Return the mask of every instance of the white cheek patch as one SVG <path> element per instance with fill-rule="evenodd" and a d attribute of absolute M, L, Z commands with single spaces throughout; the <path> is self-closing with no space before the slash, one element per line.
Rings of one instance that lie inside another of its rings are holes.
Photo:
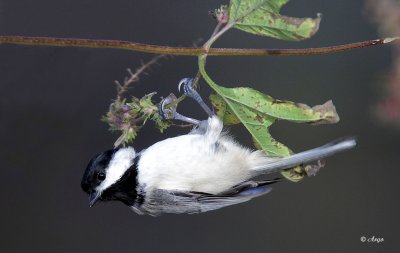
<path fill-rule="evenodd" d="M 96 191 L 100 193 L 118 181 L 126 171 L 128 168 L 132 166 L 134 158 L 135 158 L 135 152 L 133 148 L 131 147 L 127 147 L 129 148 L 123 148 L 117 151 L 114 155 L 114 156 L 109 163 L 108 167 L 106 169 L 106 177 L 104 181 L 98 186 L 96 187 Z"/>

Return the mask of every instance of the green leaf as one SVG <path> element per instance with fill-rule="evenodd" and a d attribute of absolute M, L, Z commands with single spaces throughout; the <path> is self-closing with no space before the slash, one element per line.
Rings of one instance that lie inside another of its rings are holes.
<path fill-rule="evenodd" d="M 152 98 L 156 93 L 157 92 L 153 92 L 141 98 L 139 102 L 141 108 L 141 112 L 144 118 L 143 125 L 145 124 L 148 119 L 152 120 L 155 124 L 155 126 L 161 133 L 171 125 L 171 123 L 161 118 L 158 111 L 158 107 L 152 103 Z"/>
<path fill-rule="evenodd" d="M 158 111 L 158 108 L 151 102 L 152 97 L 157 93 L 155 92 L 148 94 L 143 97 L 139 100 L 140 112 L 142 115 L 144 119 L 143 121 L 143 125 L 146 123 L 149 118 L 151 118 L 154 113 Z"/>
<path fill-rule="evenodd" d="M 287 101 L 277 100 L 256 90 L 247 87 L 231 88 L 222 87 L 214 82 L 208 75 L 205 70 L 205 57 L 199 57 L 199 69 L 203 77 L 210 86 L 218 94 L 210 96 L 211 101 L 218 116 L 222 118 L 225 124 L 236 124 L 239 122 L 243 124 L 252 136 L 256 147 L 262 150 L 269 156 L 287 156 L 293 153 L 290 149 L 283 144 L 275 140 L 269 133 L 269 127 L 277 121 L 282 119 L 299 123 L 324 124 L 339 122 L 339 118 L 331 101 L 329 101 L 323 105 L 319 105 L 312 108 L 306 105 Z M 306 174 L 304 170 L 301 166 L 281 172 L 288 179 L 296 182 L 302 179 Z"/>
<path fill-rule="evenodd" d="M 289 169 L 286 169 L 281 171 L 281 175 L 283 176 L 290 181 L 294 182 L 298 182 L 304 178 L 307 175 L 303 167 L 301 166 L 297 166 L 297 167 Z"/>
<path fill-rule="evenodd" d="M 275 99 L 256 90 L 248 87 L 227 88 L 218 85 L 217 92 L 227 102 L 231 109 L 236 105 L 250 108 L 255 111 L 266 115 L 276 119 L 281 119 L 301 123 L 323 124 L 324 123 L 338 123 L 339 118 L 331 101 L 326 102 L 324 105 L 319 105 L 312 108 L 304 104 Z"/>
<path fill-rule="evenodd" d="M 230 125 L 242 123 L 248 130 L 251 135 L 252 135 L 254 144 L 257 149 L 264 150 L 268 155 L 275 156 L 286 156 L 292 153 L 287 147 L 273 139 L 266 129 L 276 121 L 276 119 L 245 106 L 241 106 L 237 103 L 227 102 L 219 95 L 213 93 L 210 97 L 211 102 L 215 110 L 215 112 L 223 121 L 225 125 Z"/>
<path fill-rule="evenodd" d="M 229 22 L 233 22 L 235 28 L 242 30 L 246 32 L 262 36 L 267 36 L 279 39 L 295 41 L 303 40 L 311 37 L 318 31 L 321 18 L 319 14 L 317 18 L 298 18 L 285 16 L 280 14 L 280 9 L 290 0 L 230 0 L 229 18 Z"/>
<path fill-rule="evenodd" d="M 225 100 L 219 95 L 214 94 L 209 97 L 215 109 L 216 114 L 221 118 L 222 118 L 225 125 L 242 123 L 247 129 L 252 136 L 254 144 L 257 149 L 262 150 L 268 155 L 282 157 L 291 155 L 293 153 L 288 147 L 274 139 L 270 134 L 268 130 L 269 126 L 276 122 L 277 118 L 272 117 L 250 108 L 246 106 L 243 106 L 238 103 L 228 101 L 225 104 Z M 306 174 L 301 166 L 281 171 L 281 173 L 284 177 L 293 182 L 297 182 L 304 178 Z"/>
<path fill-rule="evenodd" d="M 162 133 L 169 127 L 171 126 L 171 123 L 161 118 L 162 117 L 158 114 L 154 114 L 152 118 L 151 118 L 155 123 L 155 127 Z"/>
<path fill-rule="evenodd" d="M 209 97 L 214 109 L 214 111 L 218 117 L 222 119 L 224 125 L 233 125 L 241 123 L 241 122 L 231 109 L 226 104 L 222 97 L 216 94 L 211 94 L 210 97 Z"/>
<path fill-rule="evenodd" d="M 210 98 L 217 114 L 223 121 L 227 125 L 242 123 L 252 135 L 257 147 L 270 155 L 277 156 L 286 156 L 292 153 L 287 147 L 273 139 L 267 129 L 278 120 L 282 119 L 294 122 L 303 123 L 310 123 L 314 124 L 319 123 L 336 123 L 339 119 L 332 103 L 329 101 L 324 105 L 311 108 L 303 104 L 298 104 L 288 101 L 277 100 L 260 92 L 250 88 L 227 88 L 218 86 L 218 91 L 219 95 L 212 95 Z"/>

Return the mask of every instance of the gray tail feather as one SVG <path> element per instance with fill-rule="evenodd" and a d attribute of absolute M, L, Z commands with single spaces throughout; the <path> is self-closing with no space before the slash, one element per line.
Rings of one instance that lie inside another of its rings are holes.
<path fill-rule="evenodd" d="M 344 138 L 334 141 L 322 146 L 286 157 L 282 158 L 272 161 L 267 164 L 253 168 L 252 169 L 253 171 L 257 171 L 257 174 L 264 174 L 273 173 L 279 171 L 283 169 L 292 168 L 298 165 L 302 164 L 306 164 L 315 161 L 323 159 L 332 155 L 352 148 L 356 145 L 356 141 L 354 137 L 347 137 L 349 138 Z"/>

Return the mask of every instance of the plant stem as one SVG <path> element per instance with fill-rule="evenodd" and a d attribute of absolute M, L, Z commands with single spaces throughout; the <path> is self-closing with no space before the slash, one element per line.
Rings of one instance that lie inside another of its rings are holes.
<path fill-rule="evenodd" d="M 213 33 L 212 33 L 211 37 L 215 36 L 219 31 L 221 28 L 223 24 L 223 23 L 219 21 L 217 24 L 217 25 L 214 29 Z"/>
<path fill-rule="evenodd" d="M 400 37 L 371 40 L 347 44 L 316 48 L 294 49 L 252 49 L 224 48 L 209 48 L 208 53 L 206 47 L 171 47 L 137 43 L 133 42 L 114 40 L 96 40 L 84 39 L 62 38 L 38 37 L 4 36 L 0 36 L 0 44 L 10 44 L 51 46 L 72 47 L 106 48 L 117 49 L 121 49 L 140 52 L 169 55 L 194 56 L 199 56 L 207 53 L 210 56 L 254 56 L 277 55 L 296 55 L 317 54 L 332 53 L 360 48 L 385 44 L 400 39 Z M 214 36 L 220 35 L 226 26 Z"/>
<path fill-rule="evenodd" d="M 206 52 L 205 54 L 209 55 L 211 45 L 220 37 L 231 28 L 233 27 L 235 23 L 231 22 L 233 23 L 228 23 L 220 30 L 216 33 L 213 33 L 213 34 L 210 38 L 203 46 Z"/>

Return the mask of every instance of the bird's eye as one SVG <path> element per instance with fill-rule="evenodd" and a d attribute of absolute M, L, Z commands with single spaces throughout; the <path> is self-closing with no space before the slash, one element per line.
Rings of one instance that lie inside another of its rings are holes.
<path fill-rule="evenodd" d="M 102 172 L 98 173 L 97 176 L 98 180 L 103 181 L 106 177 L 104 173 Z"/>

